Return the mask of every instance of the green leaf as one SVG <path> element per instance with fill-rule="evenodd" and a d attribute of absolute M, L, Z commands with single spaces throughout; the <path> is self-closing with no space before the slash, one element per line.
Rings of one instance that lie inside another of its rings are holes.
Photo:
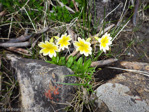
<path fill-rule="evenodd" d="M 72 74 L 70 75 L 65 75 L 65 77 L 71 76 L 80 77 L 80 75 L 76 74 Z"/>
<path fill-rule="evenodd" d="M 58 64 L 59 60 L 59 56 L 56 56 L 56 64 Z"/>
<path fill-rule="evenodd" d="M 76 74 L 79 67 L 77 64 L 78 63 L 74 61 L 74 63 L 71 68 Z"/>
<path fill-rule="evenodd" d="M 66 85 L 78 86 L 82 86 L 83 85 L 84 87 L 84 84 L 71 83 L 67 83 L 55 82 L 56 83 Z"/>
<path fill-rule="evenodd" d="M 48 63 L 53 64 L 57 64 L 52 61 L 45 61 Z"/>
<path fill-rule="evenodd" d="M 82 66 L 83 62 L 83 58 L 81 56 L 77 62 L 77 64 L 79 67 Z"/>
<path fill-rule="evenodd" d="M 89 59 L 85 62 L 84 63 L 84 69 L 88 69 L 90 67 L 91 63 L 91 59 Z"/>
<path fill-rule="evenodd" d="M 66 64 L 66 65 L 69 69 L 72 65 L 73 63 L 73 59 L 74 60 L 72 56 L 70 56 Z"/>
<path fill-rule="evenodd" d="M 65 65 L 66 61 L 65 57 L 60 57 L 60 61 L 59 59 L 58 65 Z"/>

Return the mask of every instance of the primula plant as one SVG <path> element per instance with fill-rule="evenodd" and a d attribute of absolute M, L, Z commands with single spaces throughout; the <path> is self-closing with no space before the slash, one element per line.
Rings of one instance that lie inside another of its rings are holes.
<path fill-rule="evenodd" d="M 40 53 L 41 53 L 45 56 L 49 55 L 48 56 L 52 59 L 46 61 L 49 63 L 54 64 L 65 66 L 66 66 L 74 71 L 74 74 L 66 76 L 73 76 L 77 77 L 82 80 L 78 82 L 80 83 L 74 84 L 67 84 L 70 85 L 75 85 L 82 86 L 86 88 L 89 93 L 89 91 L 93 92 L 91 83 L 93 79 L 93 77 L 92 77 L 96 67 L 91 67 L 92 60 L 91 59 L 92 55 L 94 55 L 93 50 L 92 52 L 91 38 L 87 38 L 86 40 L 80 37 L 78 37 L 77 41 L 76 41 L 72 44 L 71 40 L 72 40 L 70 35 L 67 35 L 67 33 L 63 34 L 62 33 L 61 37 L 55 36 L 50 39 L 50 41 L 40 42 L 38 46 L 41 48 Z M 100 45 L 99 44 L 100 50 L 100 52 L 104 51 L 106 53 L 107 50 L 109 50 L 109 48 L 112 43 L 112 38 L 109 33 L 105 33 L 101 38 L 97 37 L 94 37 Z M 70 51 L 70 47 L 71 47 L 73 46 L 74 51 L 75 51 L 80 54 L 80 58 L 76 56 L 68 56 L 67 59 L 65 55 L 64 57 L 64 50 L 66 50 Z"/>

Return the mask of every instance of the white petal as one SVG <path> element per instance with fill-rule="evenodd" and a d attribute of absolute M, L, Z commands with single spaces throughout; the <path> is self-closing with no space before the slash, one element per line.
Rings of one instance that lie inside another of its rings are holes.
<path fill-rule="evenodd" d="M 78 37 L 78 41 L 82 40 L 80 39 L 82 38 Z"/>
<path fill-rule="evenodd" d="M 46 53 L 43 53 L 44 56 L 48 55 L 49 53 L 50 52 Z"/>
<path fill-rule="evenodd" d="M 85 56 L 88 56 L 88 53 L 84 53 Z"/>
<path fill-rule="evenodd" d="M 111 39 L 112 41 L 112 37 L 108 37 L 110 41 Z"/>

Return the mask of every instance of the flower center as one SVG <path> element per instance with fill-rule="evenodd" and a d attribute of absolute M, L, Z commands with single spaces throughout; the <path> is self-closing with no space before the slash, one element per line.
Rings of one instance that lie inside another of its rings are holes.
<path fill-rule="evenodd" d="M 106 46 L 109 41 L 107 38 L 108 37 L 106 37 L 102 39 L 101 42 L 101 46 L 106 47 Z"/>

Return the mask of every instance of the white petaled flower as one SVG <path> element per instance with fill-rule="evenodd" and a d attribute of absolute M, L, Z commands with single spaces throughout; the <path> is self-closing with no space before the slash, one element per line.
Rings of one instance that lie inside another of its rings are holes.
<path fill-rule="evenodd" d="M 41 54 L 42 52 L 44 56 L 49 55 L 50 58 L 54 57 L 52 56 L 56 57 L 56 52 L 59 52 L 58 47 L 57 45 L 56 45 L 52 42 L 45 41 L 45 43 L 43 42 L 41 42 L 37 45 L 41 48 L 42 48 L 40 51 Z"/>
<path fill-rule="evenodd" d="M 63 51 L 66 47 L 68 50 L 68 47 L 70 44 L 69 40 L 70 42 L 71 40 L 70 35 L 65 34 L 60 37 L 62 38 L 58 38 L 57 46 L 58 45 L 60 45 L 60 51 L 62 49 Z"/>
<path fill-rule="evenodd" d="M 79 36 L 78 38 L 78 42 L 77 40 L 74 44 L 75 46 L 77 51 L 80 51 L 80 54 L 85 54 L 83 55 L 87 56 L 93 52 L 91 52 L 92 50 L 90 42 L 85 41 L 85 40 L 80 38 Z"/>
<path fill-rule="evenodd" d="M 112 43 L 112 37 L 110 37 L 110 34 L 106 33 L 105 33 L 102 37 L 98 39 L 98 41 L 100 44 L 100 50 L 103 50 L 106 54 L 106 50 L 109 50 L 109 47 Z"/>

